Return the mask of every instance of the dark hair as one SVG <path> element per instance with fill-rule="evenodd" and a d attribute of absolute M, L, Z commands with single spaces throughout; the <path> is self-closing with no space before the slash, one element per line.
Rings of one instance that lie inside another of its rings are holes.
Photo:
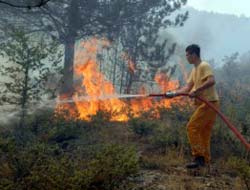
<path fill-rule="evenodd" d="M 194 44 L 190 45 L 186 47 L 186 52 L 188 52 L 190 54 L 194 54 L 198 56 L 199 58 L 200 56 L 200 47 L 198 45 Z"/>

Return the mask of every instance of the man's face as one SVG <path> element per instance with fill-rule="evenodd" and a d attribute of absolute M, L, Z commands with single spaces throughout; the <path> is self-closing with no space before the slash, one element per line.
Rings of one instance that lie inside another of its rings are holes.
<path fill-rule="evenodd" d="M 195 59 L 195 54 L 191 54 L 188 52 L 186 52 L 186 57 L 187 61 L 191 64 L 193 64 Z"/>

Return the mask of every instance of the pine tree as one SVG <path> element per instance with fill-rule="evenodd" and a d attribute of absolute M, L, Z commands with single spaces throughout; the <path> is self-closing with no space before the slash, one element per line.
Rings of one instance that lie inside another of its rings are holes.
<path fill-rule="evenodd" d="M 58 45 L 48 40 L 46 41 L 40 36 L 36 36 L 28 35 L 21 29 L 16 29 L 12 28 L 12 29 L 8 31 L 10 38 L 1 44 L 0 49 L 0 54 L 5 62 L 1 69 L 1 74 L 7 78 L 4 82 L 4 87 L 1 92 L 2 98 L 1 97 L 3 105 L 7 103 L 10 104 L 15 105 L 21 110 L 20 119 L 20 126 L 22 127 L 25 118 L 27 114 L 27 111 L 29 104 L 36 102 L 40 100 L 43 94 L 48 93 L 48 89 L 46 89 L 46 85 L 51 74 L 59 72 L 60 68 L 59 64 L 61 61 L 61 54 L 58 49 Z"/>

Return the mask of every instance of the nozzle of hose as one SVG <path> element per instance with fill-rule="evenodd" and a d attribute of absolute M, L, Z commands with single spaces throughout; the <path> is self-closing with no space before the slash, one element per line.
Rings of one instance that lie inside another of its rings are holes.
<path fill-rule="evenodd" d="M 176 96 L 176 92 L 172 91 L 169 91 L 165 93 L 166 98 L 174 98 Z"/>
<path fill-rule="evenodd" d="M 150 94 L 147 96 L 152 97 L 160 97 L 173 98 L 177 96 L 175 92 L 173 91 L 168 91 L 168 92 L 160 94 Z"/>

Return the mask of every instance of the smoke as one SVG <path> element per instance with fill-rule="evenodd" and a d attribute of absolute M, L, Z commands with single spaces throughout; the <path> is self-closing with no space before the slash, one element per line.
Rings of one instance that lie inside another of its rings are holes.
<path fill-rule="evenodd" d="M 28 115 L 34 114 L 36 112 L 47 110 L 53 110 L 55 109 L 57 105 L 78 102 L 85 102 L 97 100 L 103 101 L 101 100 L 116 99 L 123 99 L 138 98 L 142 98 L 148 96 L 145 94 L 113 94 L 111 95 L 104 95 L 96 97 L 92 96 L 84 96 L 74 97 L 69 99 L 65 99 L 61 100 L 58 98 L 50 100 L 44 100 L 37 102 L 31 102 L 28 108 L 26 108 L 26 111 Z M 0 106 L 0 112 L 5 114 L 0 115 L 0 122 L 3 124 L 9 124 L 10 122 L 17 121 L 19 120 L 22 110 L 16 106 L 9 104 L 7 104 Z"/>
<path fill-rule="evenodd" d="M 190 7 L 186 7 L 185 9 L 181 9 L 181 11 L 189 11 L 189 17 L 185 23 L 183 27 L 169 29 L 169 31 L 174 37 L 177 41 L 178 45 L 186 47 L 187 45 L 195 43 L 200 45 L 202 58 L 206 60 L 214 59 L 217 62 L 221 63 L 221 61 L 225 55 L 229 55 L 236 52 L 243 53 L 249 51 L 249 45 L 248 41 L 250 28 L 250 19 L 243 17 L 238 17 L 234 15 L 215 13 L 216 12 L 199 11 L 195 9 Z"/>

